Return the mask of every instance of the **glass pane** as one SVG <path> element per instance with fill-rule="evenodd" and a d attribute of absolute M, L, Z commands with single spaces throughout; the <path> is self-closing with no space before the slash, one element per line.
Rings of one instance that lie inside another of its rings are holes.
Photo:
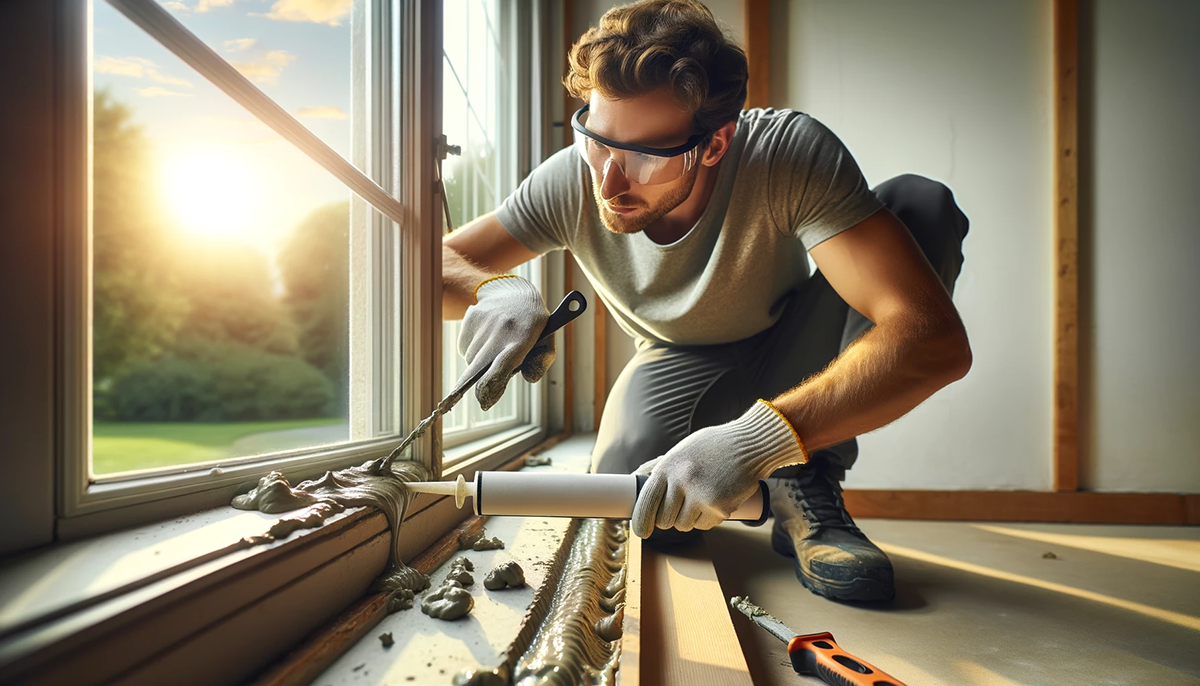
<path fill-rule="evenodd" d="M 510 142 L 516 123 L 506 113 L 500 95 L 510 90 L 505 43 L 500 40 L 502 3 L 498 0 L 446 0 L 444 4 L 443 130 L 449 141 L 462 147 L 462 155 L 449 157 L 444 164 L 446 191 L 455 225 L 459 226 L 496 208 L 499 203 L 516 185 L 516 179 L 504 177 L 503 161 L 515 155 Z M 485 413 L 471 397 L 464 400 L 444 419 L 443 433 L 452 440 L 454 434 L 512 421 L 519 416 L 519 408 L 528 401 L 527 383 L 515 378 L 498 404 Z M 444 331 L 445 342 L 443 384 L 448 393 L 466 363 L 457 353 L 458 324 L 448 322 Z M 523 267 L 515 272 L 527 276 L 529 268 Z"/>
<path fill-rule="evenodd" d="M 92 472 L 97 475 L 218 461 L 345 441 L 348 437 L 349 192 L 341 183 L 199 76 L 104 2 L 94 6 L 93 233 L 93 312 L 94 422 Z M 346 86 L 333 78 L 289 79 L 290 70 L 308 57 L 326 61 L 319 68 L 350 81 L 350 40 L 326 24 L 328 45 L 273 19 L 259 17 L 242 25 L 213 23 L 204 27 L 212 44 L 239 50 L 261 45 L 297 56 L 293 59 L 273 58 L 279 87 L 292 83 L 291 101 L 346 107 Z M 198 0 L 186 20 L 240 6 Z M 341 147 L 348 148 L 349 121 L 335 118 L 328 121 L 343 128 Z"/>
<path fill-rule="evenodd" d="M 180 22 L 343 157 L 350 161 L 352 96 L 351 92 L 352 18 L 361 21 L 363 0 L 338 0 L 251 2 L 235 2 L 231 0 L 183 0 L 161 2 Z"/>

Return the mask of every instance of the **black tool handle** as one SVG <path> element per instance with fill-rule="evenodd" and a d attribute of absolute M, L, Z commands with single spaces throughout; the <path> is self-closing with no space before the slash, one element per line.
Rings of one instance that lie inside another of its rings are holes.
<path fill-rule="evenodd" d="M 587 308 L 587 302 L 583 295 L 576 289 L 567 294 L 551 314 L 538 340 L 538 344 L 542 343 L 568 323 L 579 317 Z"/>
<path fill-rule="evenodd" d="M 551 338 L 556 332 L 567 324 L 580 316 L 587 308 L 586 298 L 576 289 L 567 294 L 556 308 L 549 316 L 546 324 L 541 333 L 537 342 L 525 359 L 529 359 L 537 348 Z M 520 366 L 513 372 L 514 376 L 519 372 Z"/>

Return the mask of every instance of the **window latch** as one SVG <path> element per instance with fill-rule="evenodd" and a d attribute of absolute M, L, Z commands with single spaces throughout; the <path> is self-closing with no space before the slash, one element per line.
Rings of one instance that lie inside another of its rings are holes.
<path fill-rule="evenodd" d="M 447 155 L 461 156 L 461 146 L 457 145 L 450 145 L 445 134 L 440 134 L 435 141 L 435 152 L 436 156 L 439 161 L 447 159 Z"/>

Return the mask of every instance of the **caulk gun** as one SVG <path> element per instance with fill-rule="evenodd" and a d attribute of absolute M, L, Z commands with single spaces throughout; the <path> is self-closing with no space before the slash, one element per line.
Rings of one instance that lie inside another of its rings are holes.
<path fill-rule="evenodd" d="M 457 508 L 461 508 L 467 496 L 471 496 L 475 515 L 502 515 L 631 519 L 636 500 L 647 477 L 640 475 L 479 471 L 469 485 L 460 475 L 455 482 L 410 482 L 406 485 L 411 491 L 454 496 Z M 484 368 L 440 402 L 434 412 L 419 424 L 401 444 L 381 461 L 385 468 L 439 416 L 448 412 L 462 396 L 488 370 Z M 571 291 L 549 317 L 539 339 L 539 344 L 582 313 L 586 307 L 586 299 L 577 291 Z M 728 518 L 755 524 L 763 524 L 769 516 L 769 491 L 765 481 L 760 480 L 758 491 Z"/>
<path fill-rule="evenodd" d="M 479 515 L 494 515 L 631 519 L 637 498 L 647 477 L 643 475 L 540 472 L 477 471 L 473 482 L 467 483 L 461 475 L 454 482 L 410 482 L 405 485 L 412 491 L 452 496 L 460 509 L 468 496 L 472 498 L 474 514 Z M 729 519 L 757 525 L 765 522 L 769 514 L 769 491 L 765 481 L 760 480 L 758 491 L 730 515 Z"/>

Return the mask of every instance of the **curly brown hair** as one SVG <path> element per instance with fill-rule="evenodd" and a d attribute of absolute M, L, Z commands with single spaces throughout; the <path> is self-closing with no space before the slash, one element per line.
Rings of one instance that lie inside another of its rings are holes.
<path fill-rule="evenodd" d="M 562 81 L 572 96 L 587 101 L 594 90 L 607 99 L 620 99 L 643 94 L 664 87 L 669 88 L 681 109 L 692 113 L 694 124 L 701 133 L 709 134 L 737 118 L 747 97 L 748 66 L 744 51 L 724 34 L 708 8 L 694 0 L 646 0 L 611 9 L 602 16 L 598 27 L 590 28 L 570 50 L 568 72 Z"/>

